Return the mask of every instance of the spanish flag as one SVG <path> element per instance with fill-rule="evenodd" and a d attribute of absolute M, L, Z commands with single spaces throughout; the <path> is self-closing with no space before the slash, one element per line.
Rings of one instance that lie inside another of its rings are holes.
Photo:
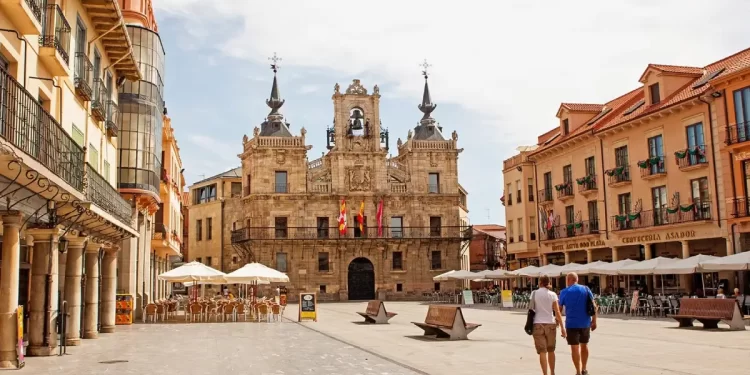
<path fill-rule="evenodd" d="M 339 225 L 339 231 L 341 235 L 345 235 L 346 233 L 347 226 L 346 209 L 346 205 L 345 200 L 342 199 L 341 205 L 340 208 L 340 214 L 338 219 Z"/>
<path fill-rule="evenodd" d="M 364 201 L 362 201 L 360 207 L 359 213 L 358 216 L 358 221 L 360 233 L 364 231 Z"/>

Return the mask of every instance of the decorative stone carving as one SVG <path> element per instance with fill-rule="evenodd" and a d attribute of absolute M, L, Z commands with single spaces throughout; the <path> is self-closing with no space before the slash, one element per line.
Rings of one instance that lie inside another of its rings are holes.
<path fill-rule="evenodd" d="M 439 156 L 438 156 L 434 153 L 430 152 L 429 154 L 430 166 L 433 167 L 437 167 L 438 165 L 438 160 Z"/>
<path fill-rule="evenodd" d="M 379 86 L 377 85 L 375 85 L 373 89 L 373 94 L 375 95 L 379 95 Z"/>
<path fill-rule="evenodd" d="M 300 131 L 301 136 L 304 137 L 305 137 L 307 132 L 305 128 L 303 126 Z M 454 132 L 455 134 L 455 131 Z"/>
<path fill-rule="evenodd" d="M 248 138 L 246 134 L 244 135 L 243 136 L 243 144 L 247 143 L 249 139 Z"/>
<path fill-rule="evenodd" d="M 407 140 L 411 140 L 413 136 L 413 132 L 410 128 L 407 135 Z"/>
<path fill-rule="evenodd" d="M 397 147 L 399 148 L 401 147 L 403 143 L 401 139 L 399 137 L 397 140 Z"/>
<path fill-rule="evenodd" d="M 367 95 L 367 89 L 361 85 L 361 83 L 359 79 L 354 79 L 352 83 L 353 84 L 350 84 L 346 91 L 346 94 L 363 95 Z"/>
<path fill-rule="evenodd" d="M 286 150 L 274 150 L 275 152 L 275 159 L 277 163 L 277 164 L 282 165 L 286 162 Z"/>
<path fill-rule="evenodd" d="M 361 139 L 363 138 L 358 138 L 354 137 L 356 138 L 351 138 L 348 143 L 348 150 L 351 151 L 370 151 L 370 144 L 368 141 Z"/>
<path fill-rule="evenodd" d="M 458 139 L 458 135 L 456 131 L 454 130 L 452 133 L 452 137 L 453 141 L 457 141 Z"/>
<path fill-rule="evenodd" d="M 337 82 L 334 87 L 334 94 L 340 94 L 340 86 Z"/>
<path fill-rule="evenodd" d="M 371 171 L 369 167 L 354 166 L 356 167 L 350 167 L 346 169 L 348 186 L 349 191 L 371 191 Z"/>
<path fill-rule="evenodd" d="M 253 131 L 253 135 L 254 137 L 258 137 L 260 133 L 260 131 L 259 127 L 256 126 Z"/>

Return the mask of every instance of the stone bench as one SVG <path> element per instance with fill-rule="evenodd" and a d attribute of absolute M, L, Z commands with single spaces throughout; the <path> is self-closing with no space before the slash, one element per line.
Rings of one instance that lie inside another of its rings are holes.
<path fill-rule="evenodd" d="M 720 321 L 726 322 L 729 326 L 731 330 L 745 330 L 744 320 L 750 319 L 750 317 L 743 318 L 742 314 L 735 299 L 714 299 L 692 298 L 681 298 L 680 303 L 679 314 L 668 315 L 679 322 L 679 327 L 692 327 L 694 319 L 703 324 L 703 329 L 716 329 Z"/>
<path fill-rule="evenodd" d="M 480 324 L 468 323 L 464 319 L 460 306 L 452 305 L 430 305 L 424 323 L 418 322 L 411 322 L 421 328 L 424 332 L 424 336 L 434 336 L 435 338 L 455 340 L 464 340 L 468 339 L 467 335 L 480 326 Z"/>
<path fill-rule="evenodd" d="M 358 312 L 359 315 L 365 318 L 365 323 L 382 324 L 387 324 L 390 319 L 397 315 L 397 313 L 387 312 L 383 301 L 379 300 L 369 300 L 365 313 Z"/>

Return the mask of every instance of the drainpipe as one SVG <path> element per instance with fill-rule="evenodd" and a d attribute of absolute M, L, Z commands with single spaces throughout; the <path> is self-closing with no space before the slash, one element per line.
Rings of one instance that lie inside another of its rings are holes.
<path fill-rule="evenodd" d="M 9 29 L 0 28 L 0 31 L 14 33 L 17 39 L 24 42 L 24 51 L 23 74 L 23 85 L 26 89 L 27 81 L 27 51 L 29 47 L 29 42 L 25 37 L 21 36 L 19 32 L 15 30 Z"/>
<path fill-rule="evenodd" d="M 603 143 L 603 139 L 600 137 L 598 137 L 600 142 L 600 157 L 602 169 L 602 180 L 601 182 L 604 194 L 604 203 L 605 225 L 605 237 L 608 241 L 609 237 L 608 222 L 609 215 L 608 217 L 607 200 L 606 202 L 607 196 L 607 191 L 606 186 L 608 185 L 604 183 L 604 162 Z"/>
<path fill-rule="evenodd" d="M 58 85 L 56 81 L 50 78 L 38 77 L 34 76 L 30 76 L 29 79 L 35 79 L 52 82 L 53 86 L 57 88 L 58 94 L 58 115 L 59 123 L 63 125 L 62 115 L 63 111 L 62 110 L 62 97 L 61 86 Z"/>
<path fill-rule="evenodd" d="M 712 150 L 711 155 L 712 164 L 713 170 L 713 175 L 716 206 L 717 225 L 721 226 L 720 203 L 719 199 L 717 171 L 715 154 L 715 150 Z M 699 96 L 699 100 L 704 103 L 705 103 L 708 111 L 708 122 L 710 139 L 712 147 L 714 146 L 714 142 L 712 128 L 713 130 L 712 112 L 710 104 L 708 101 L 704 100 L 704 98 Z M 730 159 L 730 164 L 734 163 Z"/>
<path fill-rule="evenodd" d="M 537 220 L 536 224 L 538 227 L 537 234 L 538 252 L 541 256 L 540 250 L 541 252 L 541 233 L 542 229 L 540 225 L 541 221 Z M 534 171 L 534 183 L 537 188 L 539 186 L 537 176 L 537 165 L 535 161 L 527 157 L 527 161 L 529 161 L 532 163 Z M 540 199 L 537 195 L 536 204 L 536 211 L 537 211 L 536 215 L 540 215 Z M 545 217 L 545 221 L 547 220 Z M 537 193 L 538 196 L 538 190 Z M 541 258 L 540 261 L 541 263 Z"/>
<path fill-rule="evenodd" d="M 221 202 L 220 231 L 221 235 L 220 236 L 220 270 L 225 273 L 224 260 L 224 241 L 223 230 L 224 220 L 225 204 L 225 200 L 222 198 Z M 223 193 L 223 186 L 222 187 L 222 195 Z M 223 185 L 223 181 L 222 184 Z"/>

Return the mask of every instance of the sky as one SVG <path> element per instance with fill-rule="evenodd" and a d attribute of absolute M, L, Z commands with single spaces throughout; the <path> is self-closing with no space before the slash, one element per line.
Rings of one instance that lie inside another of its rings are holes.
<path fill-rule="evenodd" d="M 504 223 L 502 162 L 515 154 L 518 146 L 536 144 L 537 136 L 559 125 L 556 114 L 561 102 L 604 103 L 639 86 L 638 79 L 649 63 L 703 66 L 750 46 L 750 0 L 686 0 L 560 1 L 492 0 L 434 1 L 380 0 L 375 2 L 280 0 L 154 0 L 154 8 L 166 54 L 166 102 L 179 145 L 188 185 L 239 165 L 242 137 L 251 134 L 269 112 L 264 100 L 269 96 L 272 76 L 267 59 L 275 53 L 282 58 L 278 79 L 281 95 L 286 102 L 281 110 L 295 135 L 305 126 L 308 142 L 314 146 L 307 154 L 312 161 L 325 151 L 325 129 L 332 125 L 333 107 L 331 96 L 336 82 L 344 88 L 356 77 L 370 90 L 377 83 L 381 94 L 380 115 L 393 147 L 422 117 L 417 108 L 423 86 L 420 63 L 426 59 L 430 64 L 430 88 L 433 101 L 439 105 L 432 115 L 443 126 L 446 136 L 455 130 L 459 137 L 459 181 L 467 190 L 471 224 Z"/>

